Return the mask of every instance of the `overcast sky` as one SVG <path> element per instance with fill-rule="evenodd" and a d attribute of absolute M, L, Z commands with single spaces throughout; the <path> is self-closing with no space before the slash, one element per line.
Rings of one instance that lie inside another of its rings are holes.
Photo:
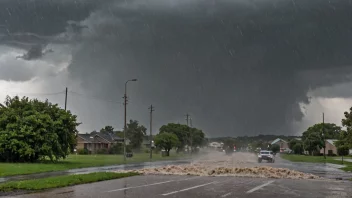
<path fill-rule="evenodd" d="M 129 82 L 128 87 L 128 118 L 136 119 L 149 128 L 148 105 L 155 105 L 154 126 L 155 132 L 163 124 L 170 122 L 185 123 L 185 113 L 192 115 L 194 126 L 203 129 L 209 137 L 268 134 L 299 135 L 310 125 L 321 121 L 323 111 L 327 122 L 333 122 L 339 125 L 344 112 L 352 106 L 352 22 L 352 1 L 290 0 L 132 0 L 127 1 L 93 0 L 0 0 L 0 99 L 8 95 L 25 95 L 49 100 L 64 106 L 64 89 L 68 87 L 68 109 L 77 115 L 82 124 L 79 128 L 81 132 L 97 130 L 108 124 L 120 130 L 123 126 L 123 104 L 124 83 L 129 79 L 138 78 L 138 82 Z"/>

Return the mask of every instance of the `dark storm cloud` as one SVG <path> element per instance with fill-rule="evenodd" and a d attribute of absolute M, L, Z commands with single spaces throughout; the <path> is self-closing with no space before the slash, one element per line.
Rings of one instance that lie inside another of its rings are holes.
<path fill-rule="evenodd" d="M 78 33 L 83 27 L 79 26 L 71 21 L 81 20 L 87 17 L 91 11 L 98 7 L 98 3 L 96 1 L 84 0 L 73 1 L 67 0 L 19 0 L 15 1 L 11 0 L 2 0 L 0 3 L 0 44 L 3 44 L 28 50 L 28 52 L 21 57 L 27 60 L 41 58 L 45 53 L 42 48 L 43 48 L 50 43 L 64 43 L 70 41 L 69 35 L 63 35 L 59 38 L 57 34 L 64 33 Z"/>
<path fill-rule="evenodd" d="M 352 18 L 351 3 L 343 1 L 321 1 L 315 0 L 305 1 L 279 0 L 251 1 L 243 0 L 164 1 L 155 0 L 151 1 L 125 1 L 102 4 L 99 9 L 94 10 L 75 8 L 72 4 L 59 12 L 44 17 L 47 23 L 37 22 L 41 25 L 24 24 L 23 28 L 17 20 L 11 28 L 21 32 L 41 33 L 48 36 L 67 32 L 67 21 L 76 21 L 82 28 L 76 33 L 74 38 L 79 40 L 80 46 L 75 53 L 70 68 L 71 77 L 82 81 L 87 92 L 105 98 L 118 98 L 122 95 L 124 82 L 128 79 L 137 77 L 140 81 L 132 85 L 129 91 L 130 96 L 129 115 L 147 124 L 147 116 L 147 105 L 153 103 L 157 108 L 155 121 L 158 126 L 168 121 L 184 121 L 183 115 L 188 112 L 194 116 L 194 124 L 202 128 L 212 136 L 223 135 L 253 135 L 261 133 L 280 134 L 292 134 L 296 132 L 289 126 L 293 120 L 301 120 L 303 116 L 299 106 L 300 102 L 308 104 L 310 100 L 306 95 L 309 90 L 351 80 L 347 77 L 351 72 L 351 59 L 352 25 L 348 20 Z M 111 111 L 107 117 L 116 116 L 116 111 Z M 39 18 L 48 11 L 38 11 Z M 90 120 L 98 125 L 98 121 Z M 49 30 L 45 27 L 54 27 Z"/>

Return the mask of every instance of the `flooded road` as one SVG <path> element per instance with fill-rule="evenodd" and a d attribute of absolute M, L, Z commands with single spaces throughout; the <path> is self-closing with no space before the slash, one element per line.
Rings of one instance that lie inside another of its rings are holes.
<path fill-rule="evenodd" d="M 131 164 L 88 168 L 75 169 L 64 171 L 42 173 L 26 175 L 23 175 L 0 178 L 0 182 L 26 180 L 28 179 L 43 178 L 62 175 L 85 174 L 94 172 L 119 171 L 123 171 L 155 168 L 169 166 L 177 166 L 190 164 L 194 164 L 199 162 L 212 164 L 215 167 L 234 167 L 243 168 L 264 167 L 283 168 L 298 171 L 303 173 L 312 174 L 321 177 L 331 179 L 347 180 L 352 178 L 352 173 L 343 171 L 339 169 L 342 165 L 318 163 L 291 162 L 283 159 L 277 154 L 275 163 L 265 163 L 267 162 L 258 163 L 255 154 L 249 153 L 235 153 L 231 156 L 228 156 L 220 152 L 212 152 L 205 155 L 194 157 L 191 161 L 190 159 L 184 160 L 174 160 L 166 161 L 148 162 Z"/>
<path fill-rule="evenodd" d="M 266 163 L 264 164 L 274 167 L 287 168 L 292 170 L 296 170 L 301 172 L 313 174 L 322 177 L 330 179 L 338 179 L 347 180 L 352 178 L 352 172 L 346 172 L 342 170 L 338 169 L 345 167 L 342 165 L 340 165 L 328 163 L 315 163 L 297 162 L 293 162 L 283 159 L 278 155 L 277 154 L 275 164 Z"/>
<path fill-rule="evenodd" d="M 316 176 L 327 179 L 348 180 L 352 178 L 352 173 L 339 170 L 344 166 L 326 163 L 314 163 L 292 162 L 283 159 L 277 154 L 275 163 L 268 163 L 264 160 L 261 164 L 257 162 L 257 157 L 255 154 L 251 153 L 238 152 L 231 155 L 226 155 L 220 152 L 210 152 L 206 155 L 203 155 L 193 159 L 192 163 L 177 165 L 169 165 L 164 167 L 154 168 L 148 167 L 137 171 L 142 174 L 171 175 L 185 175 L 208 176 L 240 176 L 272 178 L 308 179 L 318 178 Z M 116 170 L 116 172 L 121 172 L 120 170 Z"/>

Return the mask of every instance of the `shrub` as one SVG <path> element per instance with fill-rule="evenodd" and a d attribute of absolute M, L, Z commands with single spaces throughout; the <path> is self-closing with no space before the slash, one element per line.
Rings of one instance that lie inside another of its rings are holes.
<path fill-rule="evenodd" d="M 302 154 L 303 152 L 303 145 L 300 143 L 296 143 L 292 148 L 293 152 L 296 154 Z"/>
<path fill-rule="evenodd" d="M 95 153 L 100 154 L 108 154 L 108 149 L 104 148 L 97 150 L 97 152 Z"/>
<path fill-rule="evenodd" d="M 117 144 L 112 145 L 110 149 L 109 150 L 109 154 L 123 154 L 123 144 L 121 144 L 117 143 Z"/>
<path fill-rule="evenodd" d="M 88 155 L 90 153 L 88 149 L 78 149 L 77 152 L 79 155 Z"/>
<path fill-rule="evenodd" d="M 349 147 L 344 145 L 342 145 L 337 148 L 338 155 L 343 156 L 345 156 L 349 154 Z"/>

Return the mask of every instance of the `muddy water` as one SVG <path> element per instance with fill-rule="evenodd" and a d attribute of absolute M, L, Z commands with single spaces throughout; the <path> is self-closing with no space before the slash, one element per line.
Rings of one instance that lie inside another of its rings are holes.
<path fill-rule="evenodd" d="M 320 177 L 307 173 L 303 173 L 298 171 L 292 170 L 285 168 L 279 168 L 271 167 L 267 165 L 263 164 L 258 164 L 256 155 L 248 153 L 236 153 L 230 156 L 225 155 L 222 153 L 217 152 L 213 152 L 201 156 L 194 159 L 192 163 L 180 165 L 170 165 L 161 167 L 147 168 L 136 170 L 134 171 L 144 174 L 155 174 L 178 175 L 187 175 L 210 176 L 241 176 L 254 177 L 277 178 L 304 179 L 319 179 Z"/>

